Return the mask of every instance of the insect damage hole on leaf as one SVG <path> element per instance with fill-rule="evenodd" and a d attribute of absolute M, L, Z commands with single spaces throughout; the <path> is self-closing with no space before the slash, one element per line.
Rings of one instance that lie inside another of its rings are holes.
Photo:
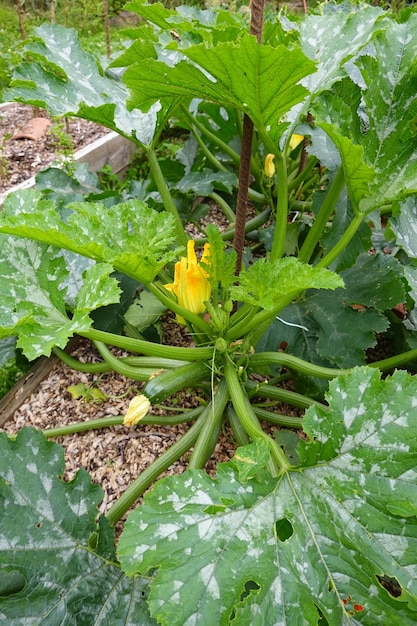
<path fill-rule="evenodd" d="M 394 598 L 400 597 L 402 593 L 402 588 L 401 586 L 395 577 L 391 577 L 384 574 L 383 576 L 376 575 L 376 577 L 381 586 Z"/>
<path fill-rule="evenodd" d="M 275 534 L 278 540 L 284 542 L 288 540 L 292 536 L 294 531 L 291 522 L 286 518 L 282 518 L 275 522 Z"/>

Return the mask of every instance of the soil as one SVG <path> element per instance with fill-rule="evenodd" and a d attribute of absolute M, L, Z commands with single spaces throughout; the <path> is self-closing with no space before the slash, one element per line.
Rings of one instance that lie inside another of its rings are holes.
<path fill-rule="evenodd" d="M 18 103 L 14 103 L 9 107 L 0 110 L 0 195 L 8 191 L 14 186 L 34 176 L 38 171 L 47 167 L 62 154 L 62 146 L 51 130 L 55 126 L 53 121 L 44 134 L 38 140 L 22 138 L 13 140 L 12 136 L 17 133 L 34 117 L 42 117 L 50 119 L 46 111 L 37 109 L 31 106 Z M 71 137 L 74 151 L 86 146 L 109 132 L 109 130 L 97 124 L 78 118 L 69 118 L 65 130 Z"/>

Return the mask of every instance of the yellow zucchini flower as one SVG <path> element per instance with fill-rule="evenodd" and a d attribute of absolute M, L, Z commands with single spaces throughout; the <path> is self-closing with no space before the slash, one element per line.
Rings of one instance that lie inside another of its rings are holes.
<path fill-rule="evenodd" d="M 205 302 L 209 300 L 211 291 L 210 283 L 208 279 L 208 274 L 197 260 L 195 252 L 195 241 L 189 240 L 187 244 L 187 257 L 183 257 L 175 265 L 174 282 L 170 284 L 166 284 L 165 288 L 175 294 L 179 305 L 191 312 L 197 314 L 205 313 L 206 307 Z M 205 244 L 203 255 L 201 261 L 208 264 L 209 254 L 209 244 Z M 177 319 L 184 324 L 182 317 Z"/>
<path fill-rule="evenodd" d="M 273 160 L 274 162 L 275 155 L 271 153 L 270 153 L 266 155 L 265 159 L 264 170 L 266 177 L 272 179 L 275 173 L 275 166 Z"/>
<path fill-rule="evenodd" d="M 149 399 L 145 395 L 141 394 L 136 396 L 131 400 L 127 411 L 124 417 L 123 424 L 127 426 L 132 426 L 138 423 L 148 412 L 151 405 Z"/>
<path fill-rule="evenodd" d="M 304 139 L 304 136 L 299 134 L 293 134 L 290 139 L 289 143 L 289 147 L 291 151 L 295 149 Z"/>

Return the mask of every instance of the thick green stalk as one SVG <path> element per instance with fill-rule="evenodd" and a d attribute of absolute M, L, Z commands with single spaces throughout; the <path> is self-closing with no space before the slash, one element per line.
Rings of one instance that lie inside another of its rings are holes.
<path fill-rule="evenodd" d="M 263 211 L 250 220 L 247 221 L 245 227 L 245 235 L 260 227 L 267 221 L 269 217 L 271 212 L 270 208 L 268 208 Z M 221 235 L 224 241 L 228 241 L 233 239 L 235 230 L 234 227 L 226 229 Z M 197 246 L 202 245 L 207 242 L 207 238 L 201 238 L 195 240 Z"/>
<path fill-rule="evenodd" d="M 203 468 L 211 456 L 217 443 L 224 412 L 229 398 L 229 394 L 226 382 L 224 378 L 220 383 L 218 390 L 214 394 L 212 400 L 205 408 L 205 421 L 196 441 L 193 452 L 189 460 L 188 465 L 189 469 Z"/>
<path fill-rule="evenodd" d="M 53 438 L 68 435 L 75 433 L 101 429 L 114 426 L 123 425 L 124 416 L 106 416 L 108 417 L 99 418 L 57 427 L 44 430 L 43 433 L 46 438 Z M 158 415 L 147 415 L 141 419 L 139 425 L 156 425 L 171 426 L 194 420 L 201 414 L 205 407 L 201 405 L 195 409 L 178 414 L 166 416 Z"/>
<path fill-rule="evenodd" d="M 195 117 L 194 117 L 184 105 L 182 105 L 181 110 L 185 115 L 189 122 L 194 135 L 195 137 L 197 135 L 192 127 L 194 126 L 212 142 L 218 146 L 222 152 L 226 153 L 237 166 L 240 161 L 239 154 L 234 151 L 231 147 L 219 138 L 216 134 L 212 132 L 203 124 Z"/>
<path fill-rule="evenodd" d="M 258 368 L 273 365 L 284 366 L 303 374 L 326 379 L 331 379 L 341 375 L 345 375 L 351 371 L 351 369 L 345 369 L 331 368 L 319 366 L 292 355 L 281 352 L 260 352 L 249 356 L 249 365 L 255 372 Z"/>
<path fill-rule="evenodd" d="M 260 425 L 246 393 L 241 384 L 238 377 L 235 364 L 226 356 L 224 363 L 224 374 L 228 387 L 232 403 L 238 417 L 243 427 L 251 439 L 258 438 L 266 439 L 270 447 L 272 457 L 276 465 L 278 470 L 284 470 L 289 468 L 290 466 L 280 446 L 270 437 L 264 432 Z"/>
<path fill-rule="evenodd" d="M 176 231 L 178 243 L 181 245 L 186 246 L 188 239 L 178 212 L 162 172 L 154 149 L 150 146 L 143 146 L 147 156 L 151 172 L 165 208 L 174 217 L 175 221 Z"/>
<path fill-rule="evenodd" d="M 207 160 L 213 167 L 219 171 L 223 171 L 226 172 L 230 171 L 222 162 L 218 160 L 216 156 L 211 152 L 204 142 L 200 134 L 193 128 L 193 134 L 202 152 L 205 156 Z"/>
<path fill-rule="evenodd" d="M 211 335 L 211 327 L 199 315 L 195 314 L 180 306 L 169 291 L 164 288 L 164 286 L 156 283 L 149 283 L 147 286 L 148 290 L 152 293 L 166 306 L 175 313 L 181 316 L 193 325 L 193 327 L 206 334 Z"/>
<path fill-rule="evenodd" d="M 92 328 L 87 331 L 77 333 L 93 341 L 100 341 L 106 344 L 126 350 L 130 352 L 158 357 L 190 361 L 205 360 L 211 359 L 214 351 L 214 347 L 182 347 L 168 346 L 133 338 L 123 336 Z"/>
<path fill-rule="evenodd" d="M 403 353 L 375 362 L 368 364 L 370 368 L 371 367 L 377 368 L 384 372 L 386 371 L 390 371 L 413 361 L 417 359 L 417 349 L 413 349 Z"/>
<path fill-rule="evenodd" d="M 255 381 L 247 380 L 244 385 L 246 391 L 250 397 L 254 396 L 288 404 L 301 408 L 306 409 L 313 405 L 319 405 L 323 410 L 328 410 L 327 406 L 308 397 L 298 393 L 280 387 L 276 387 L 267 383 L 256 383 Z"/>
<path fill-rule="evenodd" d="M 361 224 L 366 214 L 357 213 L 359 214 L 355 214 L 351 222 L 336 245 L 319 261 L 316 267 L 322 267 L 327 268 L 343 251 L 356 233 Z"/>
<path fill-rule="evenodd" d="M 133 367 L 123 362 L 112 354 L 111 352 L 103 342 L 97 341 L 93 341 L 94 344 L 97 350 L 102 357 L 110 366 L 112 370 L 125 377 L 134 380 L 143 382 L 149 380 L 150 376 L 155 373 L 155 369 L 151 368 L 145 368 Z"/>
<path fill-rule="evenodd" d="M 173 359 L 167 359 L 141 356 L 137 357 L 133 356 L 119 358 L 120 362 L 135 368 L 146 368 L 151 371 L 159 369 L 169 369 L 176 368 L 189 363 L 189 361 L 180 361 Z M 65 351 L 55 346 L 52 351 L 60 360 L 73 370 L 89 373 L 103 373 L 113 371 L 112 366 L 105 361 L 90 363 L 84 363 L 66 353 Z"/>
<path fill-rule="evenodd" d="M 253 132 L 254 126 L 252 120 L 245 113 L 243 121 L 243 128 L 241 152 L 237 197 L 235 228 L 233 246 L 236 253 L 236 265 L 235 274 L 239 276 L 242 266 L 246 221 L 248 198 L 248 194 L 251 164 Z"/>
<path fill-rule="evenodd" d="M 287 228 L 288 210 L 288 197 L 287 174 L 286 163 L 284 154 L 280 152 L 275 156 L 275 164 L 278 183 L 277 190 L 277 202 L 275 228 L 272 248 L 269 257 L 272 262 L 282 257 L 284 251 Z"/>
<path fill-rule="evenodd" d="M 302 422 L 303 418 L 295 416 L 289 416 L 275 413 L 262 408 L 261 407 L 253 406 L 254 412 L 258 419 L 266 421 L 270 423 L 281 427 L 301 429 L 302 427 Z"/>
<path fill-rule="evenodd" d="M 309 232 L 301 248 L 298 256 L 299 260 L 308 263 L 312 256 L 316 246 L 319 241 L 326 226 L 327 222 L 335 207 L 338 199 L 343 189 L 345 182 L 344 171 L 342 166 L 340 166 L 332 183 L 310 231 Z"/>
<path fill-rule="evenodd" d="M 111 525 L 115 525 L 144 492 L 158 477 L 191 448 L 196 440 L 205 420 L 205 414 L 203 413 L 184 435 L 141 473 L 112 506 L 107 513 L 106 516 Z"/>
<path fill-rule="evenodd" d="M 220 195 L 215 192 L 211 192 L 213 193 L 208 194 L 208 197 L 212 198 L 217 204 L 220 208 L 229 221 L 230 223 L 234 224 L 236 215 L 230 206 Z"/>

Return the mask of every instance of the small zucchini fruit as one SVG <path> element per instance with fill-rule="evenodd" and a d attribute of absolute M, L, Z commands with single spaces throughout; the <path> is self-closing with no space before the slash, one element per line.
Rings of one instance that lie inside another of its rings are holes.
<path fill-rule="evenodd" d="M 182 389 L 196 386 L 201 382 L 209 378 L 210 374 L 209 366 L 205 363 L 200 361 L 181 366 L 175 369 L 167 370 L 160 374 L 150 379 L 146 384 L 143 390 L 143 394 L 147 397 L 152 404 L 157 404 L 165 400 L 178 391 Z"/>

